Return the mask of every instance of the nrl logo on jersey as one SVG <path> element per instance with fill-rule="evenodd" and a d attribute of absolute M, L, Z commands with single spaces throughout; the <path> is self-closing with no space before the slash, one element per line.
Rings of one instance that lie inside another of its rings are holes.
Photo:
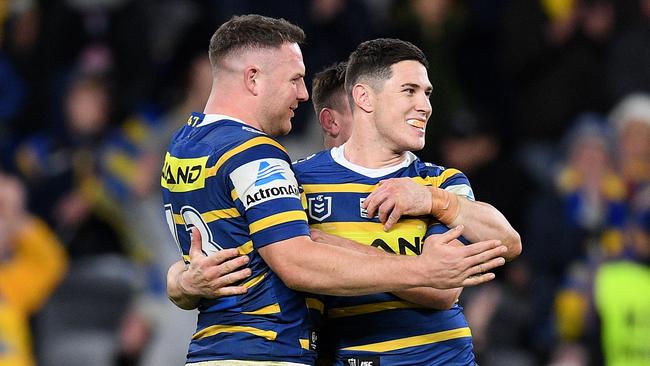
<path fill-rule="evenodd" d="M 332 198 L 328 196 L 320 195 L 315 196 L 317 197 L 312 197 L 308 198 L 308 210 L 309 216 L 313 219 L 317 221 L 322 221 L 327 218 L 331 215 L 331 204 Z"/>

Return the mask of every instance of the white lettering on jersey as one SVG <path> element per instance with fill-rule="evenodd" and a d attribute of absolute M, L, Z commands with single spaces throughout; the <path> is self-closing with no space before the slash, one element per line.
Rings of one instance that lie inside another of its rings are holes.
<path fill-rule="evenodd" d="M 236 169 L 229 175 L 235 187 L 235 190 L 246 210 L 258 204 L 279 198 L 294 198 L 300 200 L 300 194 L 297 182 L 295 176 L 288 163 L 282 159 L 269 158 L 252 161 L 243 165 Z"/>

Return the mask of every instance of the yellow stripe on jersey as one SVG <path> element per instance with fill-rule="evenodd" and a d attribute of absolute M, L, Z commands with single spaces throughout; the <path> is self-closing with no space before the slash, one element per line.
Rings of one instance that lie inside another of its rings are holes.
<path fill-rule="evenodd" d="M 202 218 L 205 223 L 209 223 L 221 219 L 240 217 L 239 211 L 235 208 L 227 208 L 225 209 L 214 210 L 206 212 L 200 214 Z M 174 220 L 175 224 L 181 225 L 186 224 L 181 214 L 174 214 Z"/>
<path fill-rule="evenodd" d="M 256 221 L 249 224 L 249 230 L 251 235 L 260 231 L 267 228 L 280 224 L 296 220 L 307 221 L 306 212 L 299 210 L 289 211 L 283 212 L 268 216 L 262 219 Z"/>
<path fill-rule="evenodd" d="M 369 193 L 375 189 L 377 185 L 373 185 L 352 183 L 348 183 L 346 184 L 306 184 L 302 185 L 303 189 L 306 194 L 313 193 L 347 192 L 356 193 Z"/>
<path fill-rule="evenodd" d="M 299 339 L 299 341 L 301 348 L 306 349 L 304 350 L 309 350 L 309 339 Z"/>
<path fill-rule="evenodd" d="M 337 235 L 367 245 L 372 245 L 383 249 L 389 252 L 411 255 L 415 255 L 421 253 L 422 243 L 422 239 L 426 233 L 428 222 L 424 219 L 415 218 L 401 220 L 392 227 L 390 231 L 386 232 L 383 229 L 383 224 L 371 222 L 336 222 L 315 224 L 309 225 L 313 228 L 321 230 L 329 234 Z"/>
<path fill-rule="evenodd" d="M 250 240 L 238 247 L 239 254 L 241 255 L 245 255 L 250 253 L 254 250 L 252 240 L 251 242 Z"/>
<path fill-rule="evenodd" d="M 263 315 L 276 314 L 282 312 L 278 303 L 274 303 L 276 304 L 269 305 L 253 311 L 247 312 L 241 312 L 242 314 L 255 315 Z"/>
<path fill-rule="evenodd" d="M 205 156 L 196 158 L 180 158 L 174 157 L 167 151 L 162 169 L 161 186 L 172 192 L 186 192 L 204 188 L 207 170 L 205 168 L 209 156 Z"/>
<path fill-rule="evenodd" d="M 306 300 L 307 308 L 309 309 L 313 309 L 318 311 L 322 314 L 324 311 L 324 303 L 321 301 L 315 298 L 311 298 L 307 297 Z"/>
<path fill-rule="evenodd" d="M 343 348 L 343 350 L 350 351 L 384 352 L 392 351 L 405 348 L 419 346 L 454 339 L 466 337 L 471 337 L 471 330 L 467 327 L 449 330 L 416 336 L 364 345 Z"/>
<path fill-rule="evenodd" d="M 305 193 L 335 193 L 339 192 L 346 193 L 370 193 L 378 187 L 378 184 L 370 185 L 371 184 L 348 183 L 342 184 L 306 184 L 302 185 Z M 414 182 L 423 185 L 430 185 L 432 183 L 421 177 L 410 177 Z"/>
<path fill-rule="evenodd" d="M 252 147 L 266 144 L 274 146 L 283 151 L 287 153 L 286 149 L 282 145 L 276 141 L 268 137 L 264 136 L 260 136 L 251 139 L 237 146 L 223 154 L 217 161 L 214 166 L 211 167 L 206 170 L 206 177 L 210 177 L 215 175 L 221 166 L 229 159 L 235 155 Z"/>
<path fill-rule="evenodd" d="M 238 195 L 236 191 L 236 189 L 232 189 L 230 194 L 233 201 L 233 202 L 237 200 L 238 199 Z"/>
<path fill-rule="evenodd" d="M 307 210 L 308 208 L 308 203 L 306 195 L 304 191 L 301 194 L 301 204 L 304 210 Z"/>
<path fill-rule="evenodd" d="M 456 174 L 461 173 L 460 171 L 456 169 L 450 168 L 450 169 L 443 170 L 441 175 L 434 177 L 427 177 L 428 179 L 434 187 L 439 187 L 448 179 L 452 176 Z"/>
<path fill-rule="evenodd" d="M 220 209 L 206 212 L 201 214 L 203 220 L 207 223 L 215 221 L 220 219 L 231 218 L 239 217 L 240 215 L 239 211 L 235 208 L 227 208 L 225 209 Z"/>
<path fill-rule="evenodd" d="M 193 340 L 200 339 L 216 335 L 222 333 L 248 333 L 273 341 L 277 338 L 277 333 L 273 331 L 268 330 L 264 330 L 252 327 L 245 326 L 223 325 L 213 325 L 203 329 L 195 334 L 192 338 Z"/>
<path fill-rule="evenodd" d="M 264 273 L 254 277 L 248 281 L 241 285 L 247 288 L 250 288 L 254 286 L 263 280 L 266 276 L 268 272 L 264 272 Z"/>
<path fill-rule="evenodd" d="M 400 309 L 419 308 L 424 307 L 419 305 L 405 301 L 388 301 L 386 302 L 375 303 L 328 309 L 327 314 L 329 318 L 339 318 L 353 316 L 378 312 L 388 310 Z"/>

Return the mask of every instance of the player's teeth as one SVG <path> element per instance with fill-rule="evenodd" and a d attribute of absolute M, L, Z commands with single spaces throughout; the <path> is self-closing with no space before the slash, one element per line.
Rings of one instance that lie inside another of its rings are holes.
<path fill-rule="evenodd" d="M 424 128 L 425 126 L 425 122 L 417 119 L 409 119 L 405 122 L 408 124 L 414 127 L 419 128 Z"/>

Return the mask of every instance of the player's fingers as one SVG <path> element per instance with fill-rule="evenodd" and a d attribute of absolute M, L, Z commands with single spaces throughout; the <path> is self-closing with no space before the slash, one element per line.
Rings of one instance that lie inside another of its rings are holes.
<path fill-rule="evenodd" d="M 226 287 L 223 287 L 218 289 L 214 292 L 215 297 L 221 297 L 238 295 L 242 295 L 246 293 L 248 289 L 247 287 L 243 286 L 230 286 Z"/>
<path fill-rule="evenodd" d="M 367 196 L 363 203 L 367 212 L 369 217 L 374 217 L 379 207 L 389 196 L 389 187 L 386 185 L 377 188 Z"/>
<path fill-rule="evenodd" d="M 499 258 L 494 258 L 486 262 L 484 262 L 469 268 L 465 275 L 469 276 L 480 275 L 505 264 L 505 259 L 501 257 L 497 257 Z"/>
<path fill-rule="evenodd" d="M 241 267 L 246 265 L 249 261 L 249 256 L 240 256 L 222 263 L 217 268 L 219 269 L 220 275 L 224 275 L 233 271 Z"/>
<path fill-rule="evenodd" d="M 402 215 L 402 214 L 401 210 L 397 207 L 395 207 L 390 213 L 387 218 L 384 224 L 384 230 L 386 231 L 390 230 L 395 223 L 399 220 Z"/>
<path fill-rule="evenodd" d="M 395 203 L 393 200 L 387 199 L 382 202 L 378 209 L 379 217 L 380 222 L 384 223 L 387 221 L 388 217 L 392 212 L 395 208 Z"/>
<path fill-rule="evenodd" d="M 502 253 L 504 253 L 508 250 L 501 243 L 499 240 L 487 240 L 468 245 L 463 248 L 466 257 L 470 257 L 481 253 L 496 249 Z"/>
<path fill-rule="evenodd" d="M 370 218 L 374 217 L 379 209 L 379 207 L 382 202 L 379 197 L 380 196 L 368 196 L 364 201 L 366 211 L 368 217 Z"/>
<path fill-rule="evenodd" d="M 191 241 L 190 245 L 189 252 L 190 259 L 194 258 L 198 258 L 200 256 L 204 256 L 202 249 L 202 240 L 200 232 L 197 227 L 191 227 Z"/>
<path fill-rule="evenodd" d="M 462 234 L 464 227 L 463 225 L 459 225 L 441 234 L 431 235 L 425 239 L 424 245 L 431 242 L 439 244 L 446 244 L 451 242 L 458 238 Z"/>
<path fill-rule="evenodd" d="M 228 286 L 247 278 L 252 274 L 251 268 L 245 268 L 240 270 L 228 273 L 218 278 L 217 280 L 213 281 L 214 287 L 216 289 Z"/>
<path fill-rule="evenodd" d="M 508 250 L 504 246 L 500 246 L 495 248 L 487 250 L 478 254 L 465 258 L 466 266 L 467 269 L 480 265 L 484 265 L 489 261 L 495 259 L 502 263 L 500 265 L 505 264 L 505 259 L 501 256 Z M 487 267 L 483 272 L 488 271 Z"/>
<path fill-rule="evenodd" d="M 240 256 L 239 250 L 236 248 L 230 248 L 228 249 L 220 250 L 216 252 L 212 253 L 207 257 L 210 265 L 219 265 L 234 258 L 236 258 Z"/>
<path fill-rule="evenodd" d="M 471 276 L 462 281 L 462 286 L 465 287 L 474 286 L 482 284 L 488 282 L 492 280 L 496 277 L 494 273 L 483 273 L 483 274 Z"/>

